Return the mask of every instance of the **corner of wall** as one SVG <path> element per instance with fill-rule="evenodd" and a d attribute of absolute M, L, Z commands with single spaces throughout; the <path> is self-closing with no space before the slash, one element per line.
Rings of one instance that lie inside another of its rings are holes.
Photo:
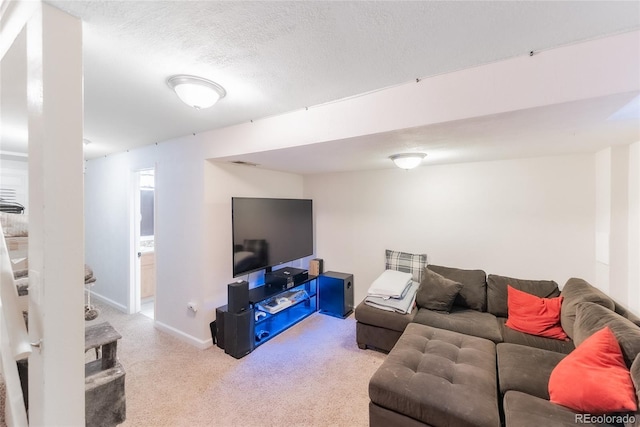
<path fill-rule="evenodd" d="M 637 261 L 640 260 L 640 141 L 629 145 L 629 159 L 628 168 L 629 172 L 628 189 L 628 213 L 629 211 L 628 226 L 629 245 L 628 254 L 628 300 L 629 304 L 628 307 L 631 311 L 640 316 L 640 263 Z"/>

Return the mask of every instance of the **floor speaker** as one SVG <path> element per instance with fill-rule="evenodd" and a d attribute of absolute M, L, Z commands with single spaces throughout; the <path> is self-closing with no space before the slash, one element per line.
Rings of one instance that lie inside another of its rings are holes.
<path fill-rule="evenodd" d="M 249 308 L 249 285 L 247 281 L 241 280 L 233 283 L 228 284 L 228 312 L 233 313 L 239 313 L 245 311 Z"/>
<path fill-rule="evenodd" d="M 224 316 L 224 349 L 226 353 L 238 359 L 250 353 L 254 347 L 254 333 L 253 310 L 246 310 L 240 313 L 227 312 Z"/>
<path fill-rule="evenodd" d="M 219 348 L 224 349 L 224 342 L 225 344 L 224 335 L 224 327 L 225 313 L 227 313 L 227 305 L 216 308 L 215 333 L 215 339 L 216 343 Z M 212 335 L 214 332 L 212 330 Z"/>
<path fill-rule="evenodd" d="M 321 313 L 343 318 L 347 317 L 353 311 L 354 305 L 354 278 L 353 274 L 342 273 L 330 271 L 319 276 L 319 309 Z"/>

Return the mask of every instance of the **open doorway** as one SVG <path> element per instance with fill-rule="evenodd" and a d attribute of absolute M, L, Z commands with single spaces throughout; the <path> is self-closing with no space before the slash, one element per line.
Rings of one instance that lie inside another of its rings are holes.
<path fill-rule="evenodd" d="M 135 311 L 153 319 L 155 318 L 156 285 L 155 240 L 155 169 L 144 169 L 136 172 L 134 197 L 135 205 L 134 225 L 135 233 L 134 253 L 137 258 L 135 280 Z"/>

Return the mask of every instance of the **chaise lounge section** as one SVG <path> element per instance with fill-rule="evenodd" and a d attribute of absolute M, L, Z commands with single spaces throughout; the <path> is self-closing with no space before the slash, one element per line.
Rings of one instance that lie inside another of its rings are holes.
<path fill-rule="evenodd" d="M 524 280 L 495 275 L 487 275 L 481 270 L 466 270 L 430 265 L 425 268 L 421 286 L 437 285 L 441 278 L 462 284 L 449 312 L 429 309 L 429 303 L 417 298 L 417 306 L 410 314 L 400 314 L 369 307 L 363 302 L 355 309 L 358 347 L 388 351 L 389 355 L 370 381 L 370 425 L 433 426 L 575 426 L 578 420 L 591 416 L 551 402 L 549 394 L 549 380 L 553 371 L 563 359 L 597 331 L 608 326 L 619 343 L 636 392 L 636 404 L 640 393 L 640 319 L 583 279 L 570 278 L 561 291 L 555 282 Z M 563 340 L 532 335 L 508 327 L 508 286 L 542 298 L 562 297 L 560 317 L 562 327 L 568 338 Z M 640 412 L 623 419 L 627 424 L 599 423 L 605 425 L 640 426 Z M 612 418 L 597 421 L 621 421 Z"/>
<path fill-rule="evenodd" d="M 495 344 L 488 340 L 415 323 L 410 323 L 390 354 L 371 379 L 369 387 L 370 402 L 370 426 L 447 425 L 465 427 L 470 426 L 499 427 L 498 395 L 496 381 L 496 353 Z M 438 390 L 434 394 L 428 390 Z"/>

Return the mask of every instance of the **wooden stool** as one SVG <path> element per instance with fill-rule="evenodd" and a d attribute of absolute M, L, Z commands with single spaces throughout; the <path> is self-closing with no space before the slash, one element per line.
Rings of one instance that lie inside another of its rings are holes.
<path fill-rule="evenodd" d="M 107 322 L 103 322 L 98 324 L 89 326 L 85 328 L 85 352 L 91 349 L 96 349 L 96 358 L 101 352 L 101 363 L 92 362 L 87 365 L 99 365 L 99 370 L 104 370 L 112 368 L 116 365 L 117 357 L 117 340 L 123 337 Z M 92 368 L 98 368 L 98 366 L 92 366 Z"/>

